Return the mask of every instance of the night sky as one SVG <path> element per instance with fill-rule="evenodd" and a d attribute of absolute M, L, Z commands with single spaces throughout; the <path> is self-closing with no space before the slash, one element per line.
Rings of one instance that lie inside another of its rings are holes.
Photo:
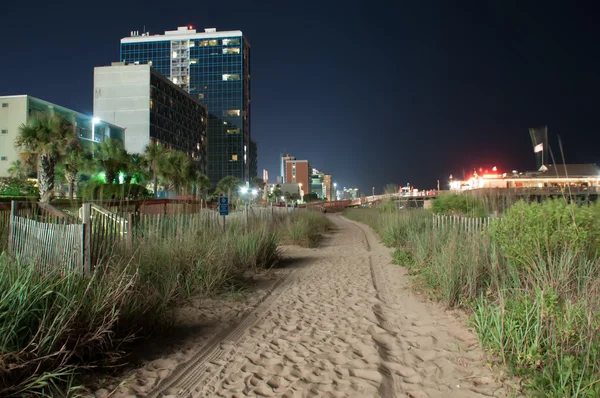
<path fill-rule="evenodd" d="M 70 0 L 54 2 L 31 0 L 3 5 L 0 29 L 0 95 L 29 94 L 86 113 L 92 113 L 93 68 L 119 60 L 119 41 L 133 30 L 161 33 L 191 24 L 197 29 L 242 30 L 252 46 L 252 134 L 259 147 L 259 170 L 268 169 L 271 183 L 279 173 L 279 154 L 287 152 L 332 175 L 339 186 L 356 186 L 369 195 L 373 185 L 379 192 L 386 183 L 409 184 L 422 189 L 435 188 L 438 178 L 443 186 L 452 172 L 456 178 L 475 167 L 498 167 L 501 171 L 533 169 L 536 164 L 527 128 L 547 124 L 553 152 L 559 153 L 557 135 L 562 139 L 567 162 L 600 162 L 598 94 L 600 90 L 600 30 L 593 2 L 551 2 L 452 1 L 343 1 L 214 1 L 178 2 L 161 0 L 84 2 Z"/>

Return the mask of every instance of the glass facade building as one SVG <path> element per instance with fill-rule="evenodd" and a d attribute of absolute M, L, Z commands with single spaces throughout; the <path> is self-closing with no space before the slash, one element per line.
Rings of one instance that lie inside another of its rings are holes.
<path fill-rule="evenodd" d="M 190 27 L 180 27 L 175 31 L 168 31 L 163 35 L 152 35 L 145 33 L 131 32 L 131 36 L 122 39 L 120 49 L 122 62 L 133 64 L 148 64 L 206 105 L 209 114 L 207 127 L 208 161 L 207 174 L 213 185 L 226 176 L 231 175 L 248 182 L 257 172 L 251 168 L 249 152 L 251 144 L 250 117 L 250 46 L 241 31 L 228 31 L 218 32 L 214 29 L 207 29 L 203 32 L 198 32 Z"/>
<path fill-rule="evenodd" d="M 150 129 L 149 133 L 150 141 L 154 143 L 160 143 L 166 147 L 175 149 L 186 153 L 196 162 L 198 170 L 207 173 L 206 128 L 208 119 L 205 105 L 196 100 L 173 84 L 160 74 L 152 69 L 150 77 Z"/>
<path fill-rule="evenodd" d="M 257 144 L 254 140 L 250 140 L 249 153 L 249 170 L 250 178 L 257 177 L 258 175 L 258 162 L 257 164 L 258 156 L 258 149 Z"/>

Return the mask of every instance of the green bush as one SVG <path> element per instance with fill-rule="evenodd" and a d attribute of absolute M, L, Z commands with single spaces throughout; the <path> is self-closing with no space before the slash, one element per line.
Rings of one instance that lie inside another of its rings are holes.
<path fill-rule="evenodd" d="M 18 178 L 0 178 L 0 196 L 15 197 L 39 197 L 39 190 L 36 186 L 35 181 L 16 179 Z"/>
<path fill-rule="evenodd" d="M 91 182 L 80 190 L 79 195 L 83 200 L 123 200 L 127 199 L 132 200 L 136 200 L 151 199 L 154 195 L 142 185 L 132 184 L 104 184 L 95 182 Z"/>
<path fill-rule="evenodd" d="M 393 263 L 399 265 L 409 267 L 410 267 L 415 264 L 414 263 L 411 252 L 405 249 L 401 248 L 396 248 L 396 249 L 393 254 Z"/>
<path fill-rule="evenodd" d="M 512 264 L 527 267 L 541 254 L 550 256 L 568 249 L 576 253 L 583 252 L 595 254 L 600 247 L 600 206 L 596 205 L 586 206 L 578 206 L 574 204 L 568 204 L 563 200 L 548 200 L 541 203 L 526 203 L 522 201 L 515 204 L 504 213 L 501 220 L 496 220 L 491 223 L 489 231 L 492 241 L 498 244 L 504 254 Z"/>
<path fill-rule="evenodd" d="M 444 193 L 433 200 L 432 207 L 433 212 L 446 215 L 451 214 L 456 214 L 465 215 L 473 217 L 486 217 L 487 215 L 486 209 L 483 201 L 468 194 Z"/>

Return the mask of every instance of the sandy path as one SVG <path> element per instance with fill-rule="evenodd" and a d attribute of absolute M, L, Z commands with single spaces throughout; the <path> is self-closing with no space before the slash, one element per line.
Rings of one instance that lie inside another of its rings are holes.
<path fill-rule="evenodd" d="M 211 342 L 199 352 L 195 359 L 180 367 L 160 384 L 150 397 L 233 397 L 256 396 L 307 397 L 329 396 L 334 397 L 432 397 L 439 396 L 454 397 L 503 396 L 507 393 L 484 362 L 476 339 L 459 321 L 436 306 L 414 297 L 407 288 L 408 279 L 403 268 L 391 264 L 390 250 L 380 245 L 369 228 L 332 215 L 338 231 L 319 249 L 287 248 L 287 255 L 302 257 L 304 265 L 298 267 L 237 327 L 221 340 Z"/>

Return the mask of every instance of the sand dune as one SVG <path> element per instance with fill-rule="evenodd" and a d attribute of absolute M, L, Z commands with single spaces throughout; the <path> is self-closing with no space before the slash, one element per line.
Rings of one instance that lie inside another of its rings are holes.
<path fill-rule="evenodd" d="M 406 272 L 400 267 L 392 265 L 390 251 L 379 243 L 369 228 L 332 215 L 337 230 L 318 249 L 285 248 L 285 256 L 304 259 L 301 263 L 290 268 L 289 274 L 270 290 L 236 326 L 226 327 L 203 342 L 198 342 L 192 353 L 179 360 L 176 352 L 147 366 L 141 371 L 148 387 L 134 391 L 131 386 L 123 388 L 120 396 L 179 397 L 238 397 L 253 396 L 276 397 L 506 397 L 507 389 L 483 359 L 476 337 L 467 330 L 462 319 L 410 293 Z"/>

